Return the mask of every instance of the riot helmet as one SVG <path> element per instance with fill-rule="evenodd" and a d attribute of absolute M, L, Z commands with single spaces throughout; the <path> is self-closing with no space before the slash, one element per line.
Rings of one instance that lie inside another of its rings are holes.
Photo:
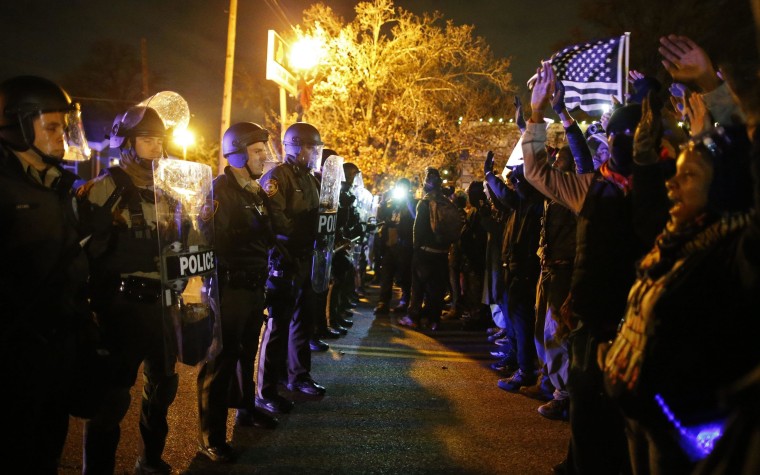
<path fill-rule="evenodd" d="M 315 171 L 319 171 L 321 163 L 323 144 L 319 131 L 312 125 L 305 122 L 297 122 L 289 127 L 285 132 L 283 140 L 283 146 L 286 161 L 306 168 Z"/>
<path fill-rule="evenodd" d="M 68 94 L 57 84 L 44 78 L 33 76 L 19 76 L 7 80 L 0 84 L 0 141 L 15 151 L 23 152 L 31 149 L 48 165 L 57 165 L 63 160 L 84 161 L 89 159 L 90 150 L 84 134 L 79 104 L 73 102 Z"/>
<path fill-rule="evenodd" d="M 343 163 L 343 169 L 345 178 L 344 183 L 345 189 L 349 189 L 354 185 L 355 177 L 361 173 L 357 165 L 351 162 Z"/>
<path fill-rule="evenodd" d="M 114 121 L 109 139 L 110 148 L 119 148 L 121 153 L 139 162 L 145 159 L 149 165 L 150 160 L 167 157 L 162 141 L 166 138 L 167 131 L 163 121 L 159 115 L 153 108 L 144 106 L 133 106 L 124 113 L 117 115 Z M 161 139 L 148 152 L 138 151 L 137 137 L 148 137 Z"/>
<path fill-rule="evenodd" d="M 232 125 L 225 131 L 222 142 L 222 153 L 232 167 L 240 169 L 246 168 L 253 179 L 260 178 L 264 172 L 267 163 L 277 163 L 269 138 L 269 132 L 259 125 L 251 122 L 241 122 Z"/>

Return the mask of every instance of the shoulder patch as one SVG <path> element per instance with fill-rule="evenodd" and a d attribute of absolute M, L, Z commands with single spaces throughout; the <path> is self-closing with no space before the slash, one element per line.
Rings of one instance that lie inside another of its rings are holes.
<path fill-rule="evenodd" d="M 218 209 L 219 205 L 219 200 L 213 200 L 213 202 L 209 204 L 204 204 L 201 209 L 200 217 L 204 222 L 208 222 L 212 220 Z"/>
<path fill-rule="evenodd" d="M 263 188 L 268 197 L 272 197 L 278 192 L 279 188 L 278 181 L 274 178 L 270 178 L 263 184 Z"/>

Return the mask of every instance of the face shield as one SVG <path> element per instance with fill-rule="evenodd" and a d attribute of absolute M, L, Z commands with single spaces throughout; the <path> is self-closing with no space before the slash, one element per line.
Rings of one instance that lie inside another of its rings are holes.
<path fill-rule="evenodd" d="M 246 154 L 233 154 L 228 157 L 229 164 L 236 168 L 242 168 L 247 166 L 251 173 L 256 176 L 261 176 L 280 162 L 274 151 L 271 140 L 261 141 L 252 143 L 246 147 Z M 241 164 L 242 158 L 246 158 L 246 162 Z"/>
<path fill-rule="evenodd" d="M 305 144 L 298 147 L 298 152 L 296 156 L 296 160 L 298 164 L 307 168 L 317 173 L 321 171 L 321 163 L 322 153 L 324 146 L 323 144 Z"/>
<path fill-rule="evenodd" d="M 361 196 L 361 190 L 365 189 L 365 188 L 361 171 L 360 171 L 355 174 L 350 191 L 353 195 L 358 197 Z"/>
<path fill-rule="evenodd" d="M 41 112 L 33 121 L 35 129 L 34 148 L 43 156 L 51 157 L 57 160 L 76 161 L 88 161 L 90 156 L 90 150 L 85 136 L 78 105 L 74 105 L 71 110 L 65 111 Z"/>

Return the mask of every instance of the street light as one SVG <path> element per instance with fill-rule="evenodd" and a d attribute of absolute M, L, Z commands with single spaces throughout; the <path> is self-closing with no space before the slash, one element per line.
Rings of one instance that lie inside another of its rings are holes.
<path fill-rule="evenodd" d="M 300 71 L 307 71 L 315 68 L 320 62 L 324 54 L 324 49 L 321 41 L 315 38 L 307 36 L 303 36 L 296 41 L 291 47 L 288 57 L 290 66 L 294 69 Z"/>
<path fill-rule="evenodd" d="M 176 144 L 181 146 L 183 150 L 183 159 L 186 160 L 187 147 L 193 145 L 195 142 L 195 137 L 193 133 L 185 128 L 180 129 L 176 129 L 173 133 L 173 140 Z"/>

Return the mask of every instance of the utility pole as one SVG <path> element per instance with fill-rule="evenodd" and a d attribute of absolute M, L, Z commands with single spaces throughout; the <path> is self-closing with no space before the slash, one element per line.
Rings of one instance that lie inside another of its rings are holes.
<path fill-rule="evenodd" d="M 141 38 L 141 61 L 142 83 L 142 95 L 143 99 L 147 98 L 149 93 L 148 74 L 147 46 L 147 42 L 146 38 Z"/>
<path fill-rule="evenodd" d="M 231 102 L 234 62 L 234 57 L 236 29 L 237 0 L 230 0 L 228 28 L 227 49 L 225 67 L 225 72 L 222 109 L 220 140 L 220 148 L 218 164 L 218 172 L 222 173 L 225 165 L 221 145 L 224 133 L 229 126 L 231 113 Z"/>

